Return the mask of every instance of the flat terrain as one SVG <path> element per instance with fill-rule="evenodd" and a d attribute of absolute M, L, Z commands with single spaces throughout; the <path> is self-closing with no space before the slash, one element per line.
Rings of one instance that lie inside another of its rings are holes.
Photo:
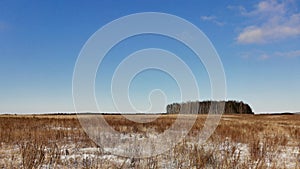
<path fill-rule="evenodd" d="M 142 140 L 148 138 L 155 138 L 160 134 L 170 130 L 178 115 L 162 115 L 157 118 L 153 115 L 130 115 L 130 118 L 139 120 L 152 121 L 148 123 L 138 123 L 129 120 L 120 115 L 104 115 L 103 117 L 107 122 L 117 133 L 110 135 L 101 130 L 97 129 L 97 124 L 94 129 L 102 140 L 111 140 L 111 137 L 116 137 L 123 145 L 104 145 L 93 142 L 85 132 L 78 118 L 87 120 L 93 126 L 93 119 L 97 119 L 99 115 L 0 115 L 0 168 L 300 168 L 300 115 L 223 115 L 215 131 L 204 144 L 199 144 L 198 139 L 208 115 L 185 115 L 182 120 L 186 122 L 196 119 L 195 123 L 189 131 L 188 135 L 178 143 L 161 154 L 156 154 L 147 158 L 139 158 L 119 155 L 118 152 L 129 147 L 137 152 L 142 151 L 149 151 L 162 148 L 151 145 L 149 150 L 144 147 L 130 147 L 130 139 Z M 178 131 L 178 136 L 182 131 Z"/>

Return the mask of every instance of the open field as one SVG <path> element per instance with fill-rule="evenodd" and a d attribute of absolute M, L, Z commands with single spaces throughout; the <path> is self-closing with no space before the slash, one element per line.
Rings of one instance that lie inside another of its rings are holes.
<path fill-rule="evenodd" d="M 80 125 L 76 115 L 0 115 L 0 168 L 300 168 L 300 115 L 223 115 L 218 127 L 213 134 L 204 144 L 199 144 L 196 140 L 199 132 L 203 126 L 206 119 L 206 115 L 186 115 L 187 121 L 197 116 L 196 122 L 186 137 L 180 143 L 163 153 L 147 158 L 135 158 L 119 156 L 112 153 L 112 147 L 107 147 L 98 145 L 91 141 Z M 135 137 L 144 138 L 153 137 L 165 131 L 173 124 L 176 119 L 176 115 L 163 115 L 149 123 L 137 123 L 130 121 L 119 115 L 104 115 L 106 121 L 119 133 L 118 138 L 126 142 L 126 138 Z M 138 118 L 151 118 L 151 115 L 139 115 Z M 88 117 L 93 115 L 82 115 Z M 116 149 L 119 145 L 114 145 Z"/>

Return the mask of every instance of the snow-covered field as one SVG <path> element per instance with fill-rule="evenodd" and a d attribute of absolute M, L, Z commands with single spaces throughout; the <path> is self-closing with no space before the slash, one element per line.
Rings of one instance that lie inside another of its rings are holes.
<path fill-rule="evenodd" d="M 103 144 L 97 144 L 90 140 L 84 132 L 75 118 L 62 119 L 58 118 L 54 120 L 47 118 L 26 119 L 22 118 L 0 117 L 1 122 L 0 159 L 0 168 L 300 168 L 300 139 L 299 122 L 300 116 L 257 116 L 239 115 L 231 116 L 224 116 L 214 134 L 203 144 L 198 143 L 197 138 L 197 132 L 206 116 L 199 117 L 196 123 L 198 123 L 183 140 L 174 145 L 168 144 L 158 146 L 155 144 L 140 146 L 140 144 L 129 142 L 133 139 L 140 140 L 142 143 L 144 139 L 157 139 L 162 132 L 156 129 L 164 122 L 168 124 L 169 118 L 176 118 L 174 117 L 165 117 L 150 125 L 156 130 L 142 130 L 140 125 L 135 126 L 139 128 L 133 132 L 131 124 L 115 117 L 110 119 L 114 122 L 110 125 L 116 125 L 117 134 L 104 133 L 99 133 L 100 137 L 105 139 L 117 138 L 120 144 L 113 141 Z M 131 153 L 126 153 L 126 151 L 130 151 L 136 154 L 155 149 L 162 149 L 167 147 L 163 153 L 159 154 L 154 154 L 150 157 L 146 158 L 139 158 Z M 179 130 L 178 135 L 182 134 Z"/>

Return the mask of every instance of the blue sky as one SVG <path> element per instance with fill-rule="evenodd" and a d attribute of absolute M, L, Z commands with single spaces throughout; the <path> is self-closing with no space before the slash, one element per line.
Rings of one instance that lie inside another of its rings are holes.
<path fill-rule="evenodd" d="M 204 32 L 214 45 L 222 61 L 226 75 L 227 87 L 227 99 L 241 100 L 250 104 L 255 112 L 269 112 L 300 111 L 300 100 L 299 96 L 300 76 L 300 18 L 299 1 L 294 0 L 282 1 L 269 0 L 263 1 L 172 1 L 111 1 L 90 1 L 86 3 L 82 1 L 16 1 L 2 0 L 0 4 L 0 112 L 41 112 L 74 111 L 72 99 L 72 79 L 74 67 L 81 48 L 93 33 L 106 24 L 123 16 L 140 12 L 160 12 L 172 14 L 188 20 Z M 197 77 L 201 98 L 210 99 L 209 79 L 203 65 L 193 60 L 192 53 L 179 43 L 164 37 L 146 35 L 141 37 L 137 36 L 124 41 L 116 46 L 107 56 L 103 63 L 102 71 L 98 72 L 96 80 L 96 95 L 100 105 L 106 111 L 112 110 L 113 103 L 108 99 L 109 91 L 109 78 L 118 61 L 136 50 L 152 47 L 160 48 L 171 51 L 181 56 L 193 70 Z M 148 94 L 151 89 L 158 88 L 164 89 L 169 97 L 165 103 L 177 101 L 179 97 L 174 80 L 165 74 L 154 70 L 151 70 L 140 74 L 132 83 L 130 96 L 140 109 L 148 108 Z M 155 75 L 155 80 L 148 80 Z"/>

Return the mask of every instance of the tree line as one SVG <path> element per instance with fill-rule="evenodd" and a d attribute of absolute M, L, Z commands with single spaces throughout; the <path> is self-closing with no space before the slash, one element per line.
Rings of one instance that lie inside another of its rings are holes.
<path fill-rule="evenodd" d="M 203 102 L 197 101 L 193 101 L 195 102 L 175 103 L 167 105 L 167 110 L 166 110 L 168 114 L 176 114 L 180 113 L 185 114 L 206 114 L 210 113 L 215 114 L 254 114 L 251 108 L 248 104 L 244 103 L 241 101 L 201 101 Z"/>

